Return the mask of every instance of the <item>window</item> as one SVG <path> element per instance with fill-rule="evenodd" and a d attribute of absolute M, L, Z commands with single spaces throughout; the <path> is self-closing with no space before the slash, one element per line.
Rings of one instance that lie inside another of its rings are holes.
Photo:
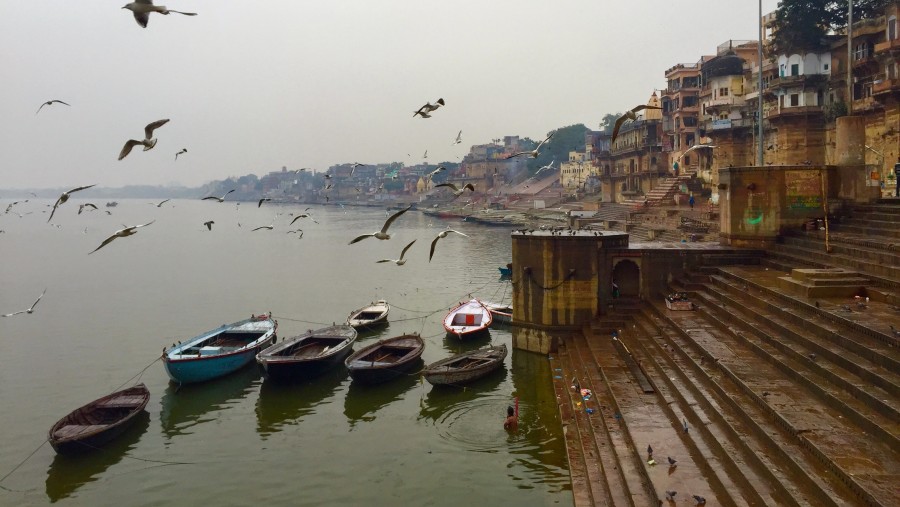
<path fill-rule="evenodd" d="M 795 107 L 795 106 L 799 106 L 799 94 L 791 94 L 790 97 L 790 106 Z"/>
<path fill-rule="evenodd" d="M 827 63 L 825 63 L 823 67 L 823 70 L 828 71 L 829 69 L 829 64 Z"/>
<path fill-rule="evenodd" d="M 791 67 L 791 71 L 790 75 L 793 76 L 798 76 L 800 75 L 799 68 L 799 64 L 792 64 Z"/>
<path fill-rule="evenodd" d="M 894 40 L 898 38 L 897 27 L 897 17 L 891 17 L 887 24 L 887 38 L 890 42 L 890 40 Z"/>
<path fill-rule="evenodd" d="M 719 96 L 721 97 L 725 97 L 729 95 L 729 89 L 726 87 L 722 88 L 721 87 L 718 91 Z"/>

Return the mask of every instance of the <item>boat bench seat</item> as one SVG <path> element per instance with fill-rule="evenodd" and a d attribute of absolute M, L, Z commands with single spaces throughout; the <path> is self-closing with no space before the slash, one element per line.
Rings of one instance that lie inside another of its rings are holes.
<path fill-rule="evenodd" d="M 142 396 L 121 396 L 110 399 L 98 404 L 99 407 L 118 408 L 126 408 L 139 406 L 143 403 L 144 399 Z"/>
<path fill-rule="evenodd" d="M 390 362 L 377 361 L 358 360 L 351 363 L 355 366 L 373 367 L 374 366 L 389 366 L 395 363 Z"/>
<path fill-rule="evenodd" d="M 54 432 L 54 438 L 63 439 L 75 437 L 84 433 L 88 433 L 103 429 L 108 427 L 108 425 L 65 425 Z"/>

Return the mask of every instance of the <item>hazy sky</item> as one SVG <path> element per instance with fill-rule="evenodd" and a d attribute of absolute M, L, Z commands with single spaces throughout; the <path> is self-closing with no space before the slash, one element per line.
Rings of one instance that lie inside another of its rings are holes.
<path fill-rule="evenodd" d="M 509 134 L 541 138 L 554 127 L 580 123 L 596 129 L 603 114 L 620 111 L 646 101 L 653 89 L 665 87 L 664 71 L 676 63 L 694 62 L 727 40 L 757 38 L 757 0 L 481 1 L 365 0 L 157 1 L 172 9 L 197 12 L 197 17 L 151 15 L 147 29 L 138 26 L 122 0 L 0 0 L 0 188 L 181 183 L 192 186 L 214 179 L 288 168 L 311 167 L 321 171 L 338 162 L 420 162 L 427 148 L 429 161 L 458 160 L 474 145 Z M 165 117 L 172 120 L 156 132 L 159 143 L 149 152 L 136 149 L 122 162 L 115 160 L 126 139 L 143 137 L 143 125 Z M 430 120 L 411 117 L 417 107 L 443 96 L 447 103 Z M 42 101 L 59 98 L 73 105 L 47 107 L 35 115 Z M 763 0 L 763 12 L 775 10 L 777 0 Z M 174 162 L 174 154 L 183 147 L 190 151 Z M 450 145 L 461 129 L 463 144 Z"/>

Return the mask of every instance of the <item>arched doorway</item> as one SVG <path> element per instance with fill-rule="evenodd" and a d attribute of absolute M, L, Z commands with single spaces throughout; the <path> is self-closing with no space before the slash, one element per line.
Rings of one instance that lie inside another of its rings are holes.
<path fill-rule="evenodd" d="M 613 269 L 613 280 L 619 288 L 620 297 L 640 297 L 640 268 L 638 264 L 632 260 L 624 259 L 617 262 Z"/>

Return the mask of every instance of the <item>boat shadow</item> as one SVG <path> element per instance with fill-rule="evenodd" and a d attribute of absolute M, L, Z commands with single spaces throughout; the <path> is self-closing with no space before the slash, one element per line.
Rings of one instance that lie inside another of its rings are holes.
<path fill-rule="evenodd" d="M 443 346 L 452 355 L 483 347 L 492 343 L 492 338 L 490 328 L 475 335 L 467 337 L 461 341 L 456 335 L 445 333 L 443 340 Z"/>
<path fill-rule="evenodd" d="M 263 381 L 256 404 L 257 432 L 263 439 L 274 433 L 281 431 L 286 426 L 297 426 L 305 416 L 315 413 L 316 408 L 331 399 L 337 390 L 348 377 L 347 370 L 341 365 L 313 378 L 305 379 L 301 381 L 287 382 L 283 380 L 275 381 L 268 379 Z"/>
<path fill-rule="evenodd" d="M 73 455 L 56 454 L 48 468 L 45 489 L 46 494 L 51 503 L 67 498 L 76 492 L 79 488 L 88 483 L 96 481 L 105 471 L 122 460 L 128 451 L 132 450 L 150 425 L 150 417 L 148 412 L 145 410 L 136 416 L 134 423 L 119 436 L 101 447 L 85 453 Z"/>
<path fill-rule="evenodd" d="M 234 404 L 245 397 L 261 380 L 263 371 L 254 363 L 227 376 L 207 382 L 183 385 L 169 383 L 162 397 L 160 419 L 163 432 L 168 439 L 191 433 L 190 428 L 215 419 L 210 413 Z"/>
<path fill-rule="evenodd" d="M 419 373 L 424 366 L 424 362 L 419 358 L 410 369 L 410 373 L 403 374 L 398 377 L 383 383 L 375 384 L 368 384 L 357 382 L 351 382 L 344 400 L 344 413 L 352 428 L 359 422 L 367 422 L 375 419 L 375 412 L 395 401 L 400 399 L 405 393 L 414 388 L 422 381 Z"/>

